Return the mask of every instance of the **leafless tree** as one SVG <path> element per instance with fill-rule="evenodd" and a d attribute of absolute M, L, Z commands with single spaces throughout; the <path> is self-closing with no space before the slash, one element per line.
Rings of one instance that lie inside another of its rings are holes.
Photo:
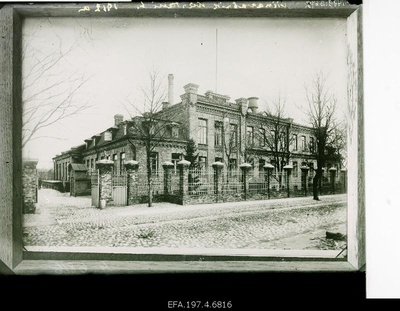
<path fill-rule="evenodd" d="M 336 117 L 337 99 L 330 91 L 327 85 L 327 76 L 321 72 L 318 72 L 310 83 L 305 86 L 306 98 L 308 104 L 308 108 L 306 112 L 316 140 L 316 153 L 317 167 L 316 172 L 313 178 L 313 196 L 314 200 L 319 200 L 319 193 L 321 189 L 321 184 L 323 169 L 329 160 L 337 160 L 336 156 L 341 154 L 342 149 L 345 145 L 345 135 L 343 132 L 343 127 Z"/>
<path fill-rule="evenodd" d="M 264 116 L 260 122 L 260 126 L 259 130 L 256 134 L 259 146 L 266 150 L 270 156 L 271 161 L 275 167 L 276 173 L 272 175 L 278 182 L 281 187 L 282 181 L 282 177 L 283 167 L 290 162 L 289 161 L 291 154 L 290 145 L 293 139 L 292 130 L 292 122 L 293 120 L 287 117 L 286 108 L 286 100 L 279 91 L 277 95 L 272 101 L 271 105 L 267 105 L 266 111 L 264 112 Z"/>
<path fill-rule="evenodd" d="M 156 149 L 163 140 L 169 137 L 173 136 L 172 129 L 173 121 L 178 113 L 173 107 L 162 109 L 163 103 L 167 97 L 167 89 L 164 83 L 165 79 L 157 69 L 151 69 L 148 74 L 148 83 L 144 87 L 140 87 L 139 92 L 141 96 L 137 96 L 135 101 L 128 100 L 124 105 L 132 119 L 129 131 L 129 140 L 130 144 L 134 145 L 139 141 L 145 146 L 147 175 L 148 205 L 151 208 L 153 200 L 153 181 L 152 156 Z"/>
<path fill-rule="evenodd" d="M 89 78 L 80 76 L 77 70 L 69 71 L 71 65 L 68 60 L 68 56 L 76 49 L 78 41 L 68 47 L 64 47 L 62 38 L 56 33 L 56 42 L 52 50 L 44 52 L 35 46 L 34 41 L 36 34 L 34 31 L 32 34 L 23 36 L 23 41 L 22 62 L 28 62 L 32 65 L 24 68 L 22 80 L 23 98 L 22 97 L 23 109 L 22 147 L 26 147 L 27 142 L 44 137 L 57 138 L 50 135 L 45 136 L 43 130 L 60 121 L 77 114 L 87 109 L 91 106 L 89 102 L 76 102 L 75 97 L 83 88 Z M 51 21 L 48 18 L 47 23 L 43 23 L 42 27 L 52 27 Z"/>

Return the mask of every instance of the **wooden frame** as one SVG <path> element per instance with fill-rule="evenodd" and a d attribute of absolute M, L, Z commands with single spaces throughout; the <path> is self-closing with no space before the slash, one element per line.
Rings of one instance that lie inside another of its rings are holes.
<path fill-rule="evenodd" d="M 104 272 L 111 273 L 188 272 L 302 271 L 353 271 L 362 269 L 365 264 L 365 209 L 363 117 L 363 66 L 362 43 L 362 6 L 349 5 L 340 0 L 323 1 L 218 2 L 192 3 L 118 3 L 118 9 L 106 4 L 80 4 L 7 5 L 0 9 L 0 117 L 2 128 L 0 135 L 0 198 L 0 273 L 34 274 L 39 273 L 71 273 Z M 139 254 L 124 255 L 69 252 L 52 253 L 46 252 L 27 252 L 23 250 L 22 238 L 21 131 L 22 118 L 21 79 L 21 40 L 22 20 L 27 17 L 77 17 L 75 16 L 96 17 L 228 17 L 324 17 L 347 18 L 349 47 L 349 54 L 352 55 L 355 69 L 352 73 L 355 83 L 351 86 L 354 96 L 349 105 L 349 140 L 348 151 L 349 157 L 348 188 L 348 261 L 326 260 L 317 257 L 295 258 L 276 255 L 269 257 L 251 257 L 228 255 L 223 256 Z M 325 6 L 310 6 L 312 2 L 325 3 Z"/>

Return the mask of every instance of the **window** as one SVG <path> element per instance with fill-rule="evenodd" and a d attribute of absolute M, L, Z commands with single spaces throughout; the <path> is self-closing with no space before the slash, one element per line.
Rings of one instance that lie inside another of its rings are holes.
<path fill-rule="evenodd" d="M 201 156 L 199 156 L 199 166 L 200 170 L 205 170 L 207 167 L 207 157 Z"/>
<path fill-rule="evenodd" d="M 178 173 L 177 172 L 177 164 L 180 160 L 181 159 L 181 155 L 178 153 L 172 153 L 171 157 L 171 161 L 174 165 L 174 174 Z"/>
<path fill-rule="evenodd" d="M 298 147 L 297 134 L 293 134 L 292 139 L 292 141 L 293 151 L 297 151 Z"/>
<path fill-rule="evenodd" d="M 270 164 L 274 166 L 273 173 L 275 174 L 277 170 L 276 163 L 276 161 L 275 160 L 271 160 L 270 163 Z"/>
<path fill-rule="evenodd" d="M 298 163 L 297 161 L 293 161 L 293 177 L 298 177 Z"/>
<path fill-rule="evenodd" d="M 177 126 L 173 126 L 175 127 L 172 127 L 171 132 L 171 136 L 175 138 L 178 138 L 179 136 L 179 128 Z"/>
<path fill-rule="evenodd" d="M 223 162 L 221 157 L 215 157 L 215 162 Z"/>
<path fill-rule="evenodd" d="M 230 124 L 230 147 L 236 147 L 237 145 L 237 125 L 235 124 Z"/>
<path fill-rule="evenodd" d="M 90 167 L 91 169 L 95 169 L 94 164 L 94 159 L 93 158 L 89 161 L 91 162 Z"/>
<path fill-rule="evenodd" d="M 247 126 L 247 142 L 249 146 L 252 146 L 254 143 L 254 128 L 251 126 Z"/>
<path fill-rule="evenodd" d="M 279 141 L 280 146 L 280 150 L 285 150 L 286 148 L 286 134 L 285 132 L 281 132 L 280 134 Z"/>
<path fill-rule="evenodd" d="M 265 134 L 265 130 L 264 128 L 260 128 L 259 131 L 259 145 L 260 147 L 264 147 L 265 145 L 265 138 L 266 140 Z"/>
<path fill-rule="evenodd" d="M 114 170 L 114 172 L 118 172 L 118 156 L 117 154 L 113 154 L 113 157 L 112 158 L 114 162 L 113 166 Z"/>
<path fill-rule="evenodd" d="M 310 169 L 309 172 L 309 177 L 312 177 L 314 174 L 314 164 L 313 162 L 309 162 L 308 164 Z"/>
<path fill-rule="evenodd" d="M 314 137 L 310 137 L 310 152 L 313 153 L 315 152 L 315 141 Z"/>
<path fill-rule="evenodd" d="M 214 142 L 214 145 L 217 146 L 222 146 L 222 122 L 216 121 L 215 124 Z"/>
<path fill-rule="evenodd" d="M 304 151 L 306 150 L 306 138 L 303 134 L 303 136 L 301 136 L 301 150 Z"/>
<path fill-rule="evenodd" d="M 264 167 L 265 163 L 266 163 L 264 159 L 259 159 L 259 175 L 262 175 L 264 171 Z"/>
<path fill-rule="evenodd" d="M 157 175 L 158 173 L 158 153 L 156 152 L 152 152 L 150 155 L 151 168 L 151 172 L 153 175 Z"/>
<path fill-rule="evenodd" d="M 105 133 L 104 131 L 104 141 L 111 141 L 112 139 L 112 133 L 110 131 L 106 131 Z"/>
<path fill-rule="evenodd" d="M 125 165 L 124 166 L 125 162 L 125 152 L 121 152 L 120 155 L 120 174 L 123 174 L 124 173 Z"/>
<path fill-rule="evenodd" d="M 237 168 L 237 159 L 229 159 L 228 167 L 229 171 L 235 171 Z"/>
<path fill-rule="evenodd" d="M 276 146 L 276 132 L 275 130 L 271 130 L 270 133 L 270 138 L 269 142 L 270 148 L 272 151 L 276 151 L 274 150 L 279 146 Z"/>
<path fill-rule="evenodd" d="M 207 120 L 205 119 L 198 119 L 198 143 L 201 144 L 207 144 Z"/>

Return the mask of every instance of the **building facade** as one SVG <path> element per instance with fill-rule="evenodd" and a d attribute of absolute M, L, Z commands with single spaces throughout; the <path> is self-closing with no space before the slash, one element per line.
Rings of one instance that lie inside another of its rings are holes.
<path fill-rule="evenodd" d="M 246 162 L 252 165 L 251 175 L 254 179 L 261 178 L 264 165 L 269 162 L 276 168 L 273 174 L 280 174 L 284 165 L 291 165 L 293 181 L 301 182 L 301 167 L 308 166 L 312 177 L 312 169 L 316 168 L 315 145 L 315 138 L 310 127 L 294 123 L 291 118 L 281 118 L 279 128 L 280 133 L 276 133 L 276 125 L 278 120 L 274 117 L 258 111 L 257 97 L 241 98 L 231 101 L 229 96 L 208 91 L 204 95 L 198 94 L 198 85 L 191 83 L 184 86 L 184 93 L 180 96 L 181 102 L 174 104 L 172 92 L 173 76 L 169 74 L 169 101 L 162 104 L 162 108 L 154 116 L 162 121 L 165 128 L 163 135 L 155 136 L 158 142 L 151 154 L 151 167 L 154 174 L 162 170 L 162 162 L 169 161 L 174 163 L 176 172 L 176 163 L 184 157 L 186 145 L 189 139 L 194 139 L 197 145 L 200 169 L 211 169 L 212 163 L 219 161 L 225 164 L 226 171 L 239 170 L 239 165 Z M 123 173 L 125 169 L 124 163 L 129 160 L 135 160 L 139 162 L 139 170 L 146 174 L 146 156 L 145 141 L 137 130 L 137 122 L 144 122 L 142 117 L 135 117 L 129 120 L 124 120 L 122 115 L 118 114 L 114 116 L 114 124 L 102 132 L 85 139 L 83 144 L 54 157 L 54 179 L 68 181 L 70 177 L 69 168 L 71 163 L 84 163 L 88 171 L 96 170 L 96 162 L 103 159 L 113 160 L 114 164 L 113 173 Z"/>

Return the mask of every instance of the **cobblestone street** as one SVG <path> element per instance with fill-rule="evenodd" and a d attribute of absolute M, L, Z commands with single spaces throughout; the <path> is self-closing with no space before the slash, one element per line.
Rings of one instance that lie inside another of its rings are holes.
<path fill-rule="evenodd" d="M 156 203 L 150 208 L 144 204 L 126 207 L 109 207 L 103 210 L 91 207 L 91 197 L 70 197 L 68 193 L 62 193 L 48 189 L 40 189 L 39 194 L 39 201 L 36 215 L 24 215 L 24 246 L 100 246 L 133 247 L 203 248 L 262 249 L 340 249 L 341 245 L 332 241 L 328 244 L 325 238 L 325 231 L 332 231 L 346 234 L 346 195 L 322 196 L 319 202 L 313 201 L 311 197 L 228 203 L 182 206 L 166 203 Z"/>

